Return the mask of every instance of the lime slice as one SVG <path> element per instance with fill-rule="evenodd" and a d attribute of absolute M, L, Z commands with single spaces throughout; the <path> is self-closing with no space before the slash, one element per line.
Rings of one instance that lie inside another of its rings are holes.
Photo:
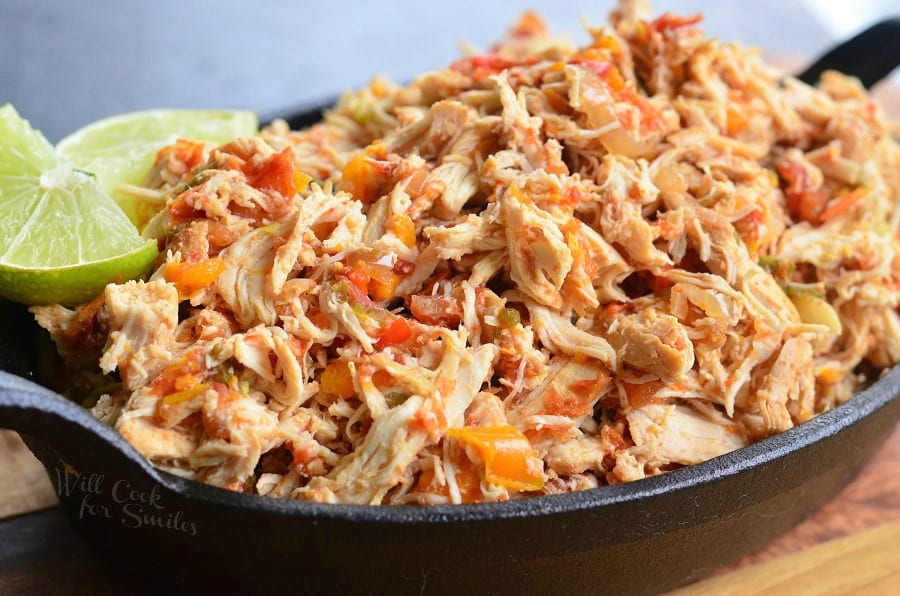
<path fill-rule="evenodd" d="M 143 240 L 133 225 L 111 197 L 105 193 L 93 175 L 79 170 L 59 158 L 50 143 L 21 118 L 12 106 L 8 104 L 0 107 L 0 296 L 28 304 L 62 303 L 71 305 L 86 301 L 95 296 L 111 281 L 132 279 L 146 273 L 157 254 L 156 242 Z"/>
<path fill-rule="evenodd" d="M 77 167 L 96 174 L 103 188 L 114 198 L 133 221 L 138 224 L 137 200 L 117 189 L 123 184 L 140 184 L 160 149 L 180 138 L 208 141 L 221 144 L 240 136 L 249 136 L 257 133 L 258 121 L 254 112 L 231 110 L 152 110 L 125 114 L 97 121 L 68 136 L 58 143 L 57 151 Z"/>

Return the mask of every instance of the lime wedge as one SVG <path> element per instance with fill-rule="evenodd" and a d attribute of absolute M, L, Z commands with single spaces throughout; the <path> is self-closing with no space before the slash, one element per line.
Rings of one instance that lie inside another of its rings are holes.
<path fill-rule="evenodd" d="M 8 104 L 0 107 L 0 296 L 28 304 L 62 303 L 71 305 L 86 301 L 98 294 L 108 282 L 135 278 L 147 272 L 157 254 L 156 242 L 142 239 L 134 226 L 112 198 L 105 193 L 93 175 L 79 170 L 58 157 L 51 144 L 20 117 L 13 107 Z"/>
<path fill-rule="evenodd" d="M 180 138 L 208 141 L 221 144 L 240 136 L 249 136 L 257 133 L 258 121 L 254 112 L 233 110 L 152 110 L 124 114 L 97 121 L 71 134 L 58 143 L 57 151 L 77 167 L 96 174 L 102 187 L 117 201 L 133 222 L 138 223 L 137 200 L 117 189 L 123 184 L 140 184 L 160 149 Z"/>

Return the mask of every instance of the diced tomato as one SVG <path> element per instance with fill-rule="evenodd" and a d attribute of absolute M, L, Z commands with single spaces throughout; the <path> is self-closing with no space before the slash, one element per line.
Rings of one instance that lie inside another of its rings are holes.
<path fill-rule="evenodd" d="M 806 221 L 813 224 L 820 224 L 820 216 L 828 200 L 828 195 L 819 188 L 814 186 L 806 171 L 801 165 L 785 158 L 776 164 L 777 170 L 786 183 L 785 193 L 788 210 L 792 218 L 796 221 Z"/>
<path fill-rule="evenodd" d="M 349 301 L 354 304 L 356 304 L 368 309 L 379 309 L 378 305 L 372 301 L 366 293 L 355 284 L 351 282 L 343 274 L 337 277 L 344 279 L 335 286 L 336 290 L 345 292 Z"/>
<path fill-rule="evenodd" d="M 662 15 L 650 23 L 650 27 L 657 32 L 662 32 L 686 26 L 694 25 L 702 21 L 703 17 L 701 14 L 697 14 L 686 16 L 675 15 L 667 12 Z"/>
<path fill-rule="evenodd" d="M 398 259 L 394 264 L 393 271 L 401 277 L 406 277 L 410 275 L 415 269 L 415 263 L 402 259 Z"/>
<path fill-rule="evenodd" d="M 393 384 L 394 378 L 389 372 L 383 369 L 378 369 L 372 376 L 372 382 L 377 388 L 382 389 L 389 387 Z"/>
<path fill-rule="evenodd" d="M 205 162 L 204 155 L 204 143 L 197 141 L 179 138 L 171 145 L 164 147 L 157 152 L 156 161 L 171 155 L 181 162 L 190 170 Z"/>
<path fill-rule="evenodd" d="M 249 185 L 260 190 L 269 190 L 277 192 L 286 197 L 291 197 L 297 193 L 297 184 L 303 182 L 303 178 L 296 179 L 293 164 L 293 151 L 291 147 L 285 147 L 283 150 L 270 156 L 259 168 L 250 168 L 245 172 Z"/>
<path fill-rule="evenodd" d="M 451 64 L 450 69 L 465 75 L 472 77 L 475 81 L 480 82 L 509 68 L 518 64 L 516 61 L 494 53 L 473 56 L 461 59 Z"/>
<path fill-rule="evenodd" d="M 314 312 L 308 312 L 307 316 L 314 325 L 320 329 L 329 329 L 331 326 L 331 322 L 328 316 L 324 313 L 320 311 L 316 311 Z"/>
<path fill-rule="evenodd" d="M 818 224 L 822 213 L 828 200 L 828 196 L 823 190 L 814 190 L 795 193 L 787 193 L 787 204 L 788 210 L 792 218 L 796 221 L 806 221 L 813 224 Z"/>
<path fill-rule="evenodd" d="M 414 317 L 421 322 L 431 325 L 437 325 L 449 328 L 456 328 L 460 323 L 462 316 L 462 308 L 456 299 L 442 296 L 420 295 L 412 295 L 409 301 L 409 308 Z"/>
<path fill-rule="evenodd" d="M 206 214 L 204 211 L 196 209 L 191 203 L 192 193 L 189 189 L 177 196 L 170 204 L 168 208 L 171 219 L 173 225 L 181 225 L 193 220 L 205 218 Z"/>
<path fill-rule="evenodd" d="M 762 212 L 758 209 L 751 212 L 743 218 L 737 221 L 733 224 L 736 231 L 746 245 L 751 255 L 756 255 L 760 248 L 759 244 L 761 236 L 764 219 Z"/>
<path fill-rule="evenodd" d="M 202 376 L 206 371 L 204 352 L 199 348 L 195 348 L 188 351 L 180 358 L 165 368 L 153 381 L 150 388 L 151 395 L 161 397 L 178 392 L 176 385 L 185 375 L 190 375 L 196 379 Z M 180 384 L 184 386 L 185 381 L 183 379 Z"/>
<path fill-rule="evenodd" d="M 362 292 L 368 294 L 370 279 L 367 266 L 364 262 L 357 260 L 351 267 L 344 272 L 344 274 L 352 283 L 352 284 Z"/>
<path fill-rule="evenodd" d="M 353 283 L 356 288 L 365 293 L 374 301 L 382 301 L 393 297 L 401 277 L 391 267 L 375 263 L 368 263 L 358 260 L 342 274 Z"/>
<path fill-rule="evenodd" d="M 598 395 L 606 387 L 611 378 L 600 372 L 595 379 L 588 379 L 572 382 L 564 393 L 551 388 L 550 392 L 545 402 L 545 413 L 573 418 L 593 414 L 593 405 Z"/>
<path fill-rule="evenodd" d="M 412 335 L 411 329 L 407 321 L 401 317 L 397 317 L 384 325 L 378 334 L 378 344 L 383 347 L 387 347 L 395 345 L 401 344 L 410 339 Z"/>

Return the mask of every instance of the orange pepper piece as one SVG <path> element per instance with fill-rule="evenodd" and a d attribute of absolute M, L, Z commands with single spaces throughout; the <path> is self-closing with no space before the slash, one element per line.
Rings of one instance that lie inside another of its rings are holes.
<path fill-rule="evenodd" d="M 320 392 L 327 396 L 339 399 L 348 399 L 356 394 L 353 382 L 353 378 L 347 362 L 343 361 L 336 361 L 327 365 L 323 371 L 320 378 Z"/>
<path fill-rule="evenodd" d="M 369 279 L 368 293 L 371 298 L 376 301 L 380 301 L 393 297 L 400 280 L 400 276 L 389 266 L 377 264 L 365 264 Z"/>
<path fill-rule="evenodd" d="M 406 215 L 394 214 L 387 220 L 387 228 L 397 236 L 406 246 L 411 247 L 415 245 L 416 237 L 415 227 L 411 218 Z"/>
<path fill-rule="evenodd" d="M 460 427 L 448 429 L 446 435 L 473 447 L 477 451 L 484 463 L 485 469 L 485 480 L 512 490 L 533 491 L 542 489 L 546 478 L 541 464 L 533 448 L 523 433 L 513 426 L 495 426 L 491 427 Z"/>
<path fill-rule="evenodd" d="M 341 181 L 337 189 L 348 192 L 358 201 L 367 204 L 377 199 L 377 191 L 376 170 L 369 162 L 365 156 L 361 155 L 350 160 L 343 169 Z"/>
<path fill-rule="evenodd" d="M 179 293 L 179 298 L 184 299 L 215 282 L 225 267 L 224 261 L 218 257 L 204 259 L 196 263 L 174 262 L 168 263 L 163 272 L 164 279 L 175 285 Z"/>

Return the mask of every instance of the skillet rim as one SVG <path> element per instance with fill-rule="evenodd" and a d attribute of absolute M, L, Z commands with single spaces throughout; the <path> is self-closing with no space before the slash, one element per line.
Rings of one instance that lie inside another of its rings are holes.
<path fill-rule="evenodd" d="M 149 479 L 193 504 L 250 511 L 278 516 L 303 517 L 318 520 L 397 525 L 426 525 L 500 521 L 551 516 L 644 502 L 733 478 L 808 449 L 821 441 L 845 431 L 879 412 L 900 398 L 900 363 L 882 375 L 880 379 L 839 406 L 791 429 L 715 458 L 655 476 L 622 484 L 560 494 L 525 498 L 503 502 L 453 505 L 357 505 L 310 502 L 240 493 L 180 477 L 154 467 L 111 427 L 96 419 L 82 406 L 47 388 L 19 375 L 4 371 L 0 375 L 11 377 L 15 386 L 8 388 L 25 398 L 20 405 L 27 407 L 31 398 L 38 400 L 44 413 L 66 418 L 77 424 L 86 432 L 92 432 L 118 450 L 123 458 L 138 466 Z M 49 395 L 54 398 L 55 404 L 44 402 Z"/>

